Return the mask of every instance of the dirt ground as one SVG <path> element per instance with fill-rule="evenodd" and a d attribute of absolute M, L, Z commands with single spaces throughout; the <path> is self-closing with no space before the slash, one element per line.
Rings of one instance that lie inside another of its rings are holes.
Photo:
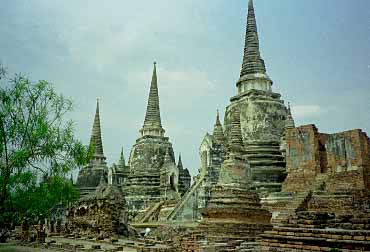
<path fill-rule="evenodd" d="M 7 243 L 0 243 L 0 252 L 54 252 L 61 251 L 60 249 L 54 248 L 42 248 L 40 247 L 36 248 L 32 248 L 30 243 L 28 246 L 22 246 L 18 243 L 12 240 Z M 71 239 L 60 237 L 53 237 L 52 239 L 58 242 L 64 243 L 75 244 L 79 244 L 85 246 L 83 247 L 91 248 L 92 245 L 99 245 L 104 249 L 113 249 L 117 246 L 111 245 L 113 244 L 102 243 L 91 241 L 79 240 Z M 133 248 L 129 247 L 125 247 L 125 251 L 130 252 L 136 252 L 137 250 Z M 120 240 L 120 242 L 127 242 L 127 240 Z M 51 239 L 52 238 L 46 238 L 47 241 Z"/>
<path fill-rule="evenodd" d="M 13 243 L 7 243 L 1 244 L 0 242 L 0 252 L 55 252 L 55 250 L 46 249 L 40 248 L 31 248 L 17 245 Z"/>

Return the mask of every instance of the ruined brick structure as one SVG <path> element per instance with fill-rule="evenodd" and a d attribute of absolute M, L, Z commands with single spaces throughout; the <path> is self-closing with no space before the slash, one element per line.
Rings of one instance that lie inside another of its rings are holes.
<path fill-rule="evenodd" d="M 104 238 L 121 235 L 129 235 L 129 229 L 127 225 L 128 217 L 127 211 L 124 207 L 124 198 L 121 192 L 117 186 L 113 184 L 109 185 L 103 175 L 99 184 L 95 191 L 88 194 L 80 198 L 80 200 L 72 207 L 68 211 L 67 218 L 68 216 L 68 224 L 73 233 L 79 236 L 92 236 Z"/>
<path fill-rule="evenodd" d="M 290 127 L 286 129 L 285 139 L 286 143 L 286 158 L 288 175 L 283 185 L 283 191 L 275 196 L 276 205 L 272 208 L 273 216 L 274 230 L 264 234 L 261 244 L 263 251 L 271 251 L 271 249 L 284 249 L 284 251 L 311 251 L 337 249 L 334 251 L 370 251 L 370 227 L 369 223 L 370 211 L 369 182 L 370 160 L 370 142 L 368 137 L 365 133 L 358 129 L 332 134 L 319 133 L 317 128 L 313 125 L 305 125 L 298 127 Z"/>
<path fill-rule="evenodd" d="M 286 146 L 287 144 L 286 156 L 288 176 L 283 185 L 283 191 L 290 192 L 297 192 L 304 191 L 314 182 L 316 177 L 321 174 L 330 174 L 329 178 L 333 181 L 327 181 L 330 190 L 345 190 L 350 188 L 360 190 L 369 189 L 369 173 L 370 169 L 369 154 L 369 140 L 366 134 L 360 130 L 352 130 L 334 134 L 327 134 L 319 133 L 317 129 L 314 125 L 307 125 L 286 130 Z"/>

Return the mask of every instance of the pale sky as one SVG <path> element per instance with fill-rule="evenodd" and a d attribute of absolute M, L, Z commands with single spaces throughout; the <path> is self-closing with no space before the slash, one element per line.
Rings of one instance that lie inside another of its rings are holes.
<path fill-rule="evenodd" d="M 7 68 L 10 73 L 23 73 L 35 81 L 42 79 L 52 82 L 58 91 L 74 100 L 75 110 L 68 116 L 75 121 L 76 135 L 88 145 L 95 110 L 96 98 L 100 98 L 101 121 L 104 150 L 109 164 L 118 160 L 121 147 L 124 146 L 126 160 L 143 124 L 151 77 L 153 60 L 157 62 L 157 68 L 162 124 L 174 147 L 176 156 L 181 152 L 184 165 L 195 175 L 200 165 L 198 154 L 198 149 L 205 132 L 212 132 L 217 109 L 223 114 L 231 96 L 236 94 L 235 84 L 239 76 L 242 58 L 247 7 L 247 0 L 137 0 L 97 1 L 55 0 L 0 0 L 0 60 Z M 273 90 L 282 94 L 282 99 L 292 104 L 293 114 L 297 125 L 315 123 L 320 132 L 331 133 L 356 128 L 370 132 L 370 0 L 254 0 L 262 54 L 265 61 L 268 74 L 274 82 Z"/>

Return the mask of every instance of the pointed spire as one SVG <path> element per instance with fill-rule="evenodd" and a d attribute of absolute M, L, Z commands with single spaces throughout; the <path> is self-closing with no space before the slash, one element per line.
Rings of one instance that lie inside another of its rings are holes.
<path fill-rule="evenodd" d="M 251 90 L 260 90 L 268 92 L 271 92 L 272 81 L 267 75 L 264 61 L 261 57 L 259 47 L 259 40 L 258 36 L 256 20 L 254 11 L 253 0 L 249 0 L 246 31 L 245 38 L 244 53 L 242 65 L 239 79 L 237 82 L 238 94 Z"/>
<path fill-rule="evenodd" d="M 123 166 L 125 166 L 125 160 L 124 156 L 123 147 L 122 147 L 120 155 L 120 158 L 118 162 L 118 165 Z"/>
<path fill-rule="evenodd" d="M 286 129 L 289 128 L 295 128 L 295 123 L 291 112 L 290 103 L 288 102 L 287 114 L 287 118 L 285 123 L 285 127 Z"/>
<path fill-rule="evenodd" d="M 146 113 L 143 127 L 140 131 L 143 136 L 146 135 L 150 135 L 163 136 L 164 132 L 164 130 L 162 127 L 160 114 L 159 101 L 158 88 L 157 83 L 156 62 L 154 62 L 153 72 L 148 101 Z"/>
<path fill-rule="evenodd" d="M 259 46 L 259 40 L 258 36 L 256 20 L 254 11 L 253 0 L 249 0 L 248 9 L 247 23 L 245 39 L 244 55 L 243 60 L 241 72 L 240 76 L 248 74 L 253 74 L 260 73 L 265 74 L 266 72 L 265 65 L 263 60 L 260 55 Z"/>
<path fill-rule="evenodd" d="M 93 157 L 96 158 L 100 158 L 104 160 L 105 159 L 104 155 L 103 148 L 101 133 L 100 119 L 99 108 L 99 100 L 97 99 L 96 111 L 93 125 L 91 137 L 90 142 L 90 146 L 91 144 L 94 148 L 94 153 Z"/>
<path fill-rule="evenodd" d="M 217 108 L 216 121 L 216 125 L 221 125 L 219 115 L 219 111 Z"/>
<path fill-rule="evenodd" d="M 223 131 L 222 124 L 220 122 L 219 115 L 219 111 L 217 110 L 216 122 L 214 126 L 213 136 L 217 142 L 222 143 L 224 140 L 225 139 Z"/>
<path fill-rule="evenodd" d="M 181 156 L 181 152 L 179 155 L 177 167 L 180 171 L 181 169 L 182 171 L 183 167 Z"/>
<path fill-rule="evenodd" d="M 240 119 L 240 109 L 238 108 L 236 108 L 233 112 L 231 124 L 231 129 L 230 133 L 229 146 L 230 151 L 233 152 L 242 150 L 243 146 L 242 134 L 241 130 Z"/>

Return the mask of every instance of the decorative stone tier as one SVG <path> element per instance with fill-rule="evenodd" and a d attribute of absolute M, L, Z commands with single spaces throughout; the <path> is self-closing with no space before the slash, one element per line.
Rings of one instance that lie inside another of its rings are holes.
<path fill-rule="evenodd" d="M 225 136 L 229 139 L 231 124 L 231 119 L 234 112 L 237 108 L 240 110 L 240 119 L 244 148 L 246 153 L 244 156 L 250 164 L 251 168 L 253 185 L 257 190 L 261 196 L 265 196 L 271 192 L 276 192 L 281 190 L 281 185 L 286 176 L 285 163 L 284 158 L 281 153 L 279 148 L 281 139 L 283 135 L 286 117 L 287 117 L 287 110 L 283 102 L 280 98 L 280 94 L 258 90 L 251 90 L 230 98 L 231 104 L 226 108 L 225 117 Z"/>

